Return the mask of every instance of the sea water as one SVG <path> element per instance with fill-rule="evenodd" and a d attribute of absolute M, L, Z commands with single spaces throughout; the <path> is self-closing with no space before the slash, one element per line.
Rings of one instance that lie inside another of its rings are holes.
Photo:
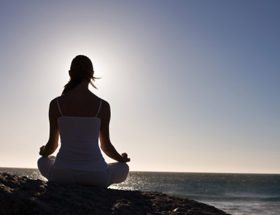
<path fill-rule="evenodd" d="M 237 174 L 203 173 L 174 173 L 152 172 L 130 172 L 126 181 L 120 184 L 109 186 L 113 189 L 151 191 L 156 191 L 165 193 L 171 195 L 200 201 L 214 206 L 225 211 L 226 212 L 235 215 L 280 215 L 280 174 Z M 4 168 L 0 168 L 0 172 L 6 172 L 18 175 L 24 175 L 32 179 L 44 179 L 36 169 L 26 169 Z"/>

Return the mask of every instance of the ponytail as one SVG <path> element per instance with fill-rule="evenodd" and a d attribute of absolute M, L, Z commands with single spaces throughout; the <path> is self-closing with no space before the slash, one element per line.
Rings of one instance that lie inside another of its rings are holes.
<path fill-rule="evenodd" d="M 68 83 L 64 86 L 64 91 L 63 89 L 62 95 L 63 95 L 72 90 L 82 82 L 84 80 L 70 79 Z M 91 80 L 90 83 L 96 90 L 97 88 L 93 83 Z M 92 79 L 94 80 L 97 78 Z"/>
<path fill-rule="evenodd" d="M 64 86 L 64 91 L 63 89 L 62 95 L 63 95 L 72 90 L 73 89 L 82 82 L 82 80 L 72 79 L 70 79 L 68 83 Z"/>

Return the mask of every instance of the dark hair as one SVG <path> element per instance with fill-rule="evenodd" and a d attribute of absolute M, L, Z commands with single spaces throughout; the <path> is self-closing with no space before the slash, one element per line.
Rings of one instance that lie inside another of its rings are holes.
<path fill-rule="evenodd" d="M 63 89 L 62 95 L 72 90 L 73 89 L 83 81 L 86 80 L 95 88 L 96 88 L 92 82 L 93 80 L 94 82 L 96 78 L 93 76 L 94 72 L 93 66 L 91 60 L 86 56 L 82 55 L 78 55 L 72 60 L 69 72 L 70 78 L 69 82 L 64 86 L 64 91 Z"/>

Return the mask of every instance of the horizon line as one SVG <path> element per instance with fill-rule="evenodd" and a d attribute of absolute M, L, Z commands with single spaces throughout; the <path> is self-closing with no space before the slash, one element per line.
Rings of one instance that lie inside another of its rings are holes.
<path fill-rule="evenodd" d="M 277 172 L 214 172 L 208 171 L 210 172 L 197 171 L 193 172 L 195 171 L 186 172 L 188 171 L 160 171 L 142 170 L 132 170 L 128 172 L 135 172 L 152 173 L 182 173 L 199 174 L 257 174 L 255 175 L 259 174 L 276 175 L 280 175 L 280 172 L 276 173 Z M 0 170 L 1 168 L 14 169 L 37 169 L 38 171 L 38 168 L 30 167 L 4 167 L 0 166 Z"/>

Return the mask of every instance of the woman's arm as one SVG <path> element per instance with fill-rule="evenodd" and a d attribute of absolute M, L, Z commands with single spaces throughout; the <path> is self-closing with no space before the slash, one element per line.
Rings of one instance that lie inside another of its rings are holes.
<path fill-rule="evenodd" d="M 46 145 L 41 147 L 40 149 L 40 153 L 38 153 L 44 157 L 46 157 L 54 152 L 58 146 L 59 130 L 58 131 L 57 120 L 58 116 L 56 103 L 55 99 L 51 101 L 49 107 L 49 118 L 50 130 L 49 139 Z"/>
<path fill-rule="evenodd" d="M 130 160 L 127 156 L 127 155 L 128 154 L 124 153 L 121 155 L 120 155 L 112 144 L 110 140 L 109 130 L 109 126 L 111 114 L 110 111 L 110 107 L 109 103 L 108 103 L 103 100 L 102 106 L 101 117 L 101 125 L 100 132 L 99 137 L 100 135 L 101 148 L 104 153 L 111 158 L 119 162 L 129 162 Z"/>

